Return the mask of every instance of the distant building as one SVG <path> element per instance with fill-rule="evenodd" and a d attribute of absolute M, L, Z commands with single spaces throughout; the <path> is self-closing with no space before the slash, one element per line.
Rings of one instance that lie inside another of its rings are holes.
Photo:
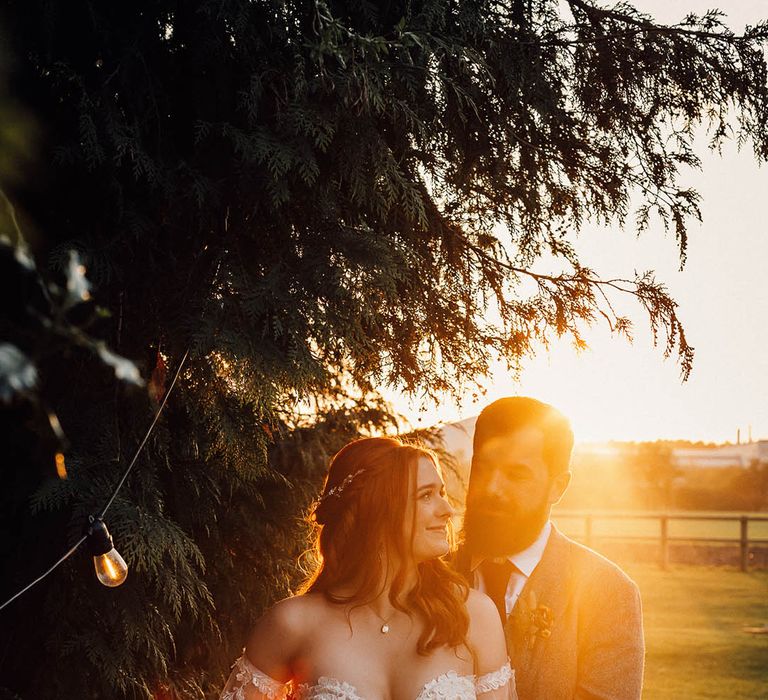
<path fill-rule="evenodd" d="M 672 449 L 672 460 L 678 468 L 747 468 L 753 463 L 768 464 L 768 440 L 760 440 L 741 444 L 729 444 L 712 447 L 689 447 Z M 472 452 L 472 440 L 476 417 L 472 417 L 461 421 L 444 425 L 441 430 L 446 450 L 454 455 L 462 464 L 469 464 Z M 574 462 L 578 464 L 579 460 L 608 459 L 621 455 L 629 443 L 610 442 L 608 443 L 577 443 L 574 450 Z"/>
<path fill-rule="evenodd" d="M 755 463 L 762 464 L 768 464 L 768 440 L 760 440 L 743 444 L 721 446 L 709 448 L 680 448 L 672 450 L 672 457 L 677 467 L 684 468 L 720 468 L 735 467 L 746 468 Z"/>
<path fill-rule="evenodd" d="M 471 459 L 474 430 L 477 417 L 475 416 L 456 422 L 443 425 L 441 431 L 446 451 L 454 455 L 459 462 L 464 463 L 469 463 Z"/>

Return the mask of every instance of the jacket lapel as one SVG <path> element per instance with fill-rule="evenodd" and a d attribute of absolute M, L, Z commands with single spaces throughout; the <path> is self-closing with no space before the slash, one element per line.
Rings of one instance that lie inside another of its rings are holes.
<path fill-rule="evenodd" d="M 526 583 L 505 626 L 505 634 L 511 659 L 514 667 L 528 669 L 529 680 L 532 680 L 540 669 L 537 660 L 542 654 L 546 655 L 546 648 L 554 627 L 564 614 L 568 599 L 567 589 L 569 578 L 569 551 L 568 540 L 552 525 L 552 531 L 540 561 Z"/>

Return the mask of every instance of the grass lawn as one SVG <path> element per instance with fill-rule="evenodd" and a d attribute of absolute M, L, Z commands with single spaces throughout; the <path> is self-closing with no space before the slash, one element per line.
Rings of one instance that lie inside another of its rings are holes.
<path fill-rule="evenodd" d="M 640 587 L 643 599 L 647 655 L 644 699 L 652 700 L 693 699 L 734 700 L 768 699 L 768 634 L 750 634 L 743 631 L 744 626 L 768 624 L 768 571 L 742 573 L 733 569 L 708 567 L 675 566 L 665 573 L 652 565 L 624 563 L 623 567 Z"/>

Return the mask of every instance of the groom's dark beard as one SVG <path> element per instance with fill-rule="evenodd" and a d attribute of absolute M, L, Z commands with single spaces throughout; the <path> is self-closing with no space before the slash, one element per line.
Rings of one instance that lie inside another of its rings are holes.
<path fill-rule="evenodd" d="M 464 538 L 467 547 L 472 554 L 483 557 L 492 557 L 513 554 L 524 550 L 535 541 L 548 519 L 550 510 L 549 503 L 545 501 L 522 513 L 511 510 L 503 510 L 496 504 L 486 504 L 482 502 L 476 502 L 467 507 L 464 524 Z"/>

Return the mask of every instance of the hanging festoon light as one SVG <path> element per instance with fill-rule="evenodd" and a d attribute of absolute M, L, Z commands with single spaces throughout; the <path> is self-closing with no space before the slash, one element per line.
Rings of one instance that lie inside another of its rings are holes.
<path fill-rule="evenodd" d="M 86 542 L 93 559 L 98 580 L 105 586 L 114 587 L 121 585 L 127 577 L 128 567 L 125 561 L 115 548 L 112 537 L 103 521 L 103 517 L 127 479 L 162 412 L 175 385 L 190 351 L 186 350 L 180 361 L 170 386 L 164 393 L 154 418 L 121 478 L 112 493 L 110 499 L 98 515 L 89 516 L 80 539 L 62 556 L 43 573 L 0 605 L 0 611 L 6 607 L 46 577 L 71 556 Z M 54 413 L 49 413 L 50 424 L 60 443 L 60 448 L 55 457 L 58 477 L 67 479 L 67 473 L 63 450 L 67 444 Z M 104 349 L 100 353 L 109 355 L 108 362 L 114 364 L 115 358 L 134 367 L 131 363 L 115 356 Z M 0 343 L 0 361 L 6 359 L 7 352 L 4 345 Z M 0 386 L 0 402 L 6 398 L 2 391 L 4 387 Z M 121 364 L 120 371 L 125 371 Z"/>
<path fill-rule="evenodd" d="M 127 564 L 114 547 L 113 540 L 106 526 L 101 518 L 91 515 L 88 519 L 88 523 L 86 527 L 87 545 L 94 561 L 95 570 L 99 581 L 105 586 L 112 587 L 121 585 L 126 579 L 128 572 Z"/>

